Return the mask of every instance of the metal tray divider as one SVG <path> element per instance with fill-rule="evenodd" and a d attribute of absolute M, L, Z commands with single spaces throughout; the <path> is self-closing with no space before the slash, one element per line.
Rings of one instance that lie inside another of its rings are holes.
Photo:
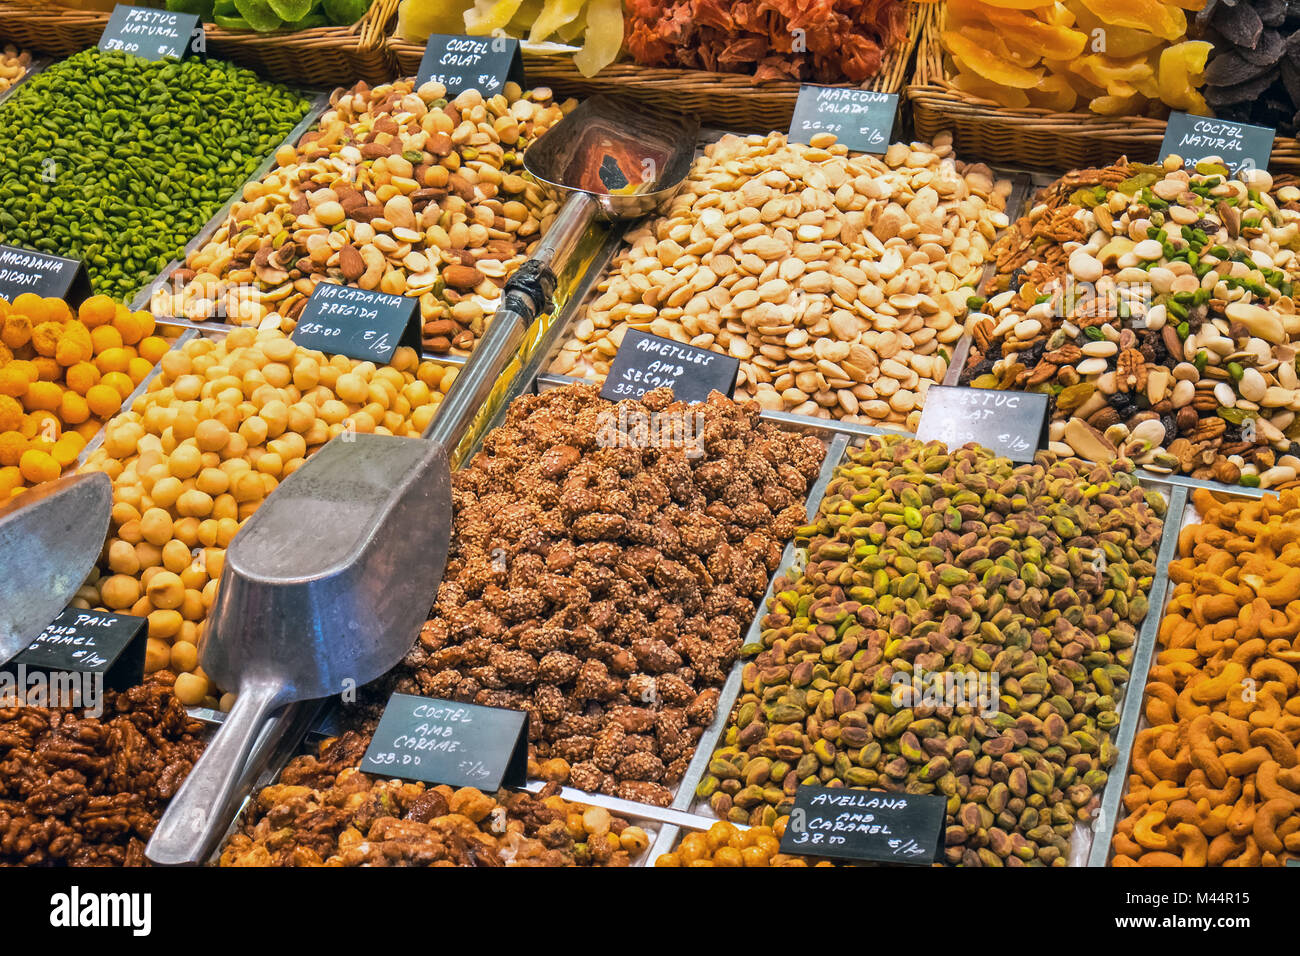
<path fill-rule="evenodd" d="M 714 751 L 723 735 L 741 690 L 742 674 L 745 662 L 737 658 L 721 691 L 714 719 L 696 744 L 694 753 L 671 805 L 674 810 L 687 811 L 695 801 L 696 789 L 706 773 Z M 780 577 L 801 566 L 806 559 L 792 540 L 786 544 L 777 568 L 769 580 L 768 587 L 756 610 L 742 643 L 742 647 L 761 641 L 762 619 L 775 592 L 776 582 Z M 834 472 L 843 461 L 850 442 L 850 434 L 838 433 L 832 437 L 818 477 L 807 496 L 807 512 L 809 522 L 817 515 Z M 671 824 L 663 826 L 647 857 L 656 859 L 660 854 L 669 852 L 675 843 L 682 827 Z M 693 812 L 691 817 L 703 824 L 689 829 L 705 829 L 715 821 Z"/>
<path fill-rule="evenodd" d="M 1166 604 L 1169 581 L 1168 570 L 1176 551 L 1190 492 L 1184 485 L 1173 485 L 1168 492 L 1168 503 L 1156 563 L 1157 572 L 1148 596 L 1148 612 L 1134 646 L 1134 656 L 1125 688 L 1120 722 L 1115 731 L 1117 756 L 1103 792 L 1102 801 L 1093 819 L 1091 844 L 1086 864 L 1091 867 L 1105 866 L 1118 817 L 1122 796 L 1126 788 L 1130 757 L 1140 719 L 1149 669 L 1155 654 L 1155 644 Z"/>

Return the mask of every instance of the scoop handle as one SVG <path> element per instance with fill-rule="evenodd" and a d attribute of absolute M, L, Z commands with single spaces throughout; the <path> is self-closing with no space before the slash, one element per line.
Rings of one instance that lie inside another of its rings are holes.
<path fill-rule="evenodd" d="M 500 305 L 470 358 L 455 379 L 423 437 L 440 442 L 450 455 L 468 430 L 502 373 L 514 357 L 528 329 L 537 317 L 550 311 L 557 278 L 584 234 L 596 219 L 600 208 L 596 200 L 584 193 L 573 193 L 565 202 L 531 258 L 507 281 Z"/>
<path fill-rule="evenodd" d="M 240 687 L 234 706 L 171 801 L 146 847 L 146 856 L 154 864 L 167 866 L 198 865 L 206 862 L 232 819 L 244 795 L 237 787 L 244 766 L 267 717 L 281 701 L 284 688 L 278 681 L 249 683 Z"/>

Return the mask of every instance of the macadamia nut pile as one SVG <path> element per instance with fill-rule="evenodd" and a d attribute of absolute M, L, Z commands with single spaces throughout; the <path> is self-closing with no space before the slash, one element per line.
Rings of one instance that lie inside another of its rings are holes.
<path fill-rule="evenodd" d="M 131 408 L 110 421 L 103 446 L 91 455 L 84 469 L 106 472 L 113 480 L 114 500 L 109 537 L 98 573 L 78 592 L 78 603 L 149 617 L 146 674 L 168 667 L 177 673 L 175 693 L 187 705 L 218 705 L 218 691 L 198 667 L 198 642 L 215 595 L 226 548 L 246 517 L 314 450 L 345 431 L 417 437 L 430 421 L 454 377 L 454 368 L 419 359 L 413 350 L 401 347 L 389 367 L 301 348 L 281 332 L 238 329 L 222 339 L 196 338 L 162 357 L 162 372 Z"/>

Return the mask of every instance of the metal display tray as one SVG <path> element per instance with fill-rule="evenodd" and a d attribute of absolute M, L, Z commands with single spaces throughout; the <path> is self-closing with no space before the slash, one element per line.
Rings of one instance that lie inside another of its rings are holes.
<path fill-rule="evenodd" d="M 1188 488 L 1153 478 L 1141 478 L 1141 484 L 1164 495 L 1168 506 L 1160 540 L 1156 562 L 1157 571 L 1148 596 L 1151 608 L 1143 622 L 1134 646 L 1134 657 L 1121 702 L 1121 721 L 1113 732 L 1118 754 L 1115 765 L 1111 770 L 1093 826 L 1078 824 L 1071 839 L 1070 866 L 1095 865 L 1090 859 L 1096 843 L 1093 836 L 1099 821 L 1114 820 L 1113 808 L 1121 800 L 1125 778 L 1120 772 L 1121 767 L 1126 768 L 1141 711 L 1142 695 L 1162 615 L 1155 613 L 1155 609 L 1164 607 L 1168 581 L 1168 566 L 1183 523 L 1178 519 L 1187 506 Z M 707 772 L 712 755 L 723 735 L 741 690 L 739 662 L 730 676 L 718 709 L 718 717 L 700 742 L 674 805 L 703 818 L 711 813 L 706 803 L 696 798 L 695 791 Z M 679 843 L 680 831 L 665 827 L 659 843 L 653 849 L 656 854 L 668 852 Z M 777 575 L 800 568 L 807 555 L 792 555 L 790 546 Z M 742 643 L 752 644 L 761 642 L 761 612 L 751 625 Z M 1135 694 L 1134 687 L 1139 674 L 1142 681 Z"/>
<path fill-rule="evenodd" d="M 1110 866 L 1111 846 L 1117 825 L 1126 812 L 1122 801 L 1127 794 L 1132 751 L 1137 733 L 1149 726 L 1142 709 L 1150 667 L 1158 650 L 1154 632 L 1151 640 L 1146 642 L 1145 655 L 1139 654 L 1135 658 L 1130 685 L 1141 674 L 1141 692 L 1127 695 L 1125 703 L 1125 723 L 1129 722 L 1130 704 L 1134 712 L 1130 733 L 1118 742 L 1119 750 L 1103 802 L 1094 825 L 1094 835 L 1088 856 L 1088 865 L 1096 867 Z M 1167 584 L 1158 605 L 1153 588 L 1152 611 L 1159 607 L 1159 615 L 1149 614 L 1148 620 L 1155 619 L 1153 631 L 1157 631 L 1173 597 L 1173 589 L 1167 586 L 1169 565 L 1177 558 L 1177 540 L 1183 529 L 1200 521 L 1200 516 L 1190 499 L 1190 488 L 1181 488 L 1181 504 L 1177 509 L 1170 507 L 1165 538 L 1169 538 L 1168 529 L 1174 526 L 1173 541 L 1166 554 L 1166 540 L 1162 539 L 1160 557 L 1160 573 Z M 1245 487 L 1205 485 L 1206 489 L 1244 499 L 1256 500 L 1277 493 L 1270 490 Z"/>

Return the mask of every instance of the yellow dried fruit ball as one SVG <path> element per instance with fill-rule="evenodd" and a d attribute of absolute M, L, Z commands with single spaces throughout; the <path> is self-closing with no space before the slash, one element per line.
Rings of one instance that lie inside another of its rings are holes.
<path fill-rule="evenodd" d="M 34 484 L 53 480 L 61 475 L 61 468 L 57 461 L 48 452 L 30 449 L 21 456 L 19 467 L 23 477 L 27 482 Z"/>

